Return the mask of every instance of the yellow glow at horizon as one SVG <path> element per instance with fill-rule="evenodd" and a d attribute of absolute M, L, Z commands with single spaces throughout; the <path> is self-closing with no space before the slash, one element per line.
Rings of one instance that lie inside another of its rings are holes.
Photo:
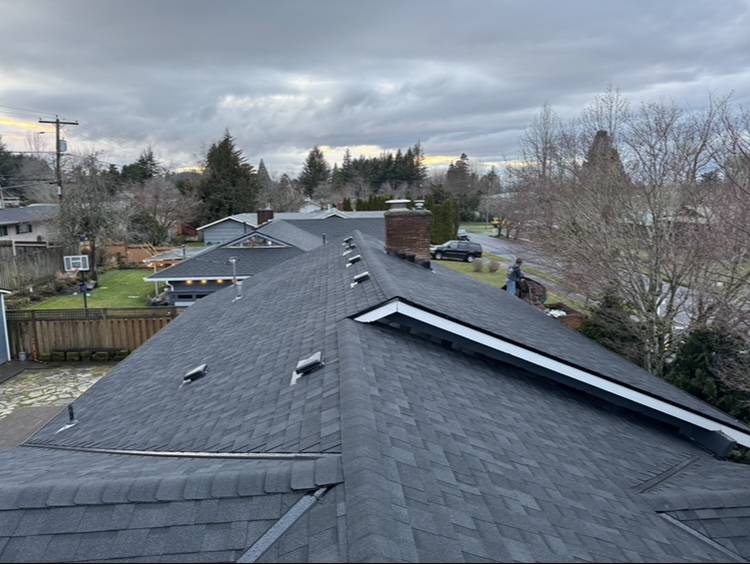
<path fill-rule="evenodd" d="M 47 128 L 41 124 L 36 123 L 31 121 L 7 117 L 0 117 L 0 125 L 12 127 L 19 129 L 31 131 L 46 131 Z"/>

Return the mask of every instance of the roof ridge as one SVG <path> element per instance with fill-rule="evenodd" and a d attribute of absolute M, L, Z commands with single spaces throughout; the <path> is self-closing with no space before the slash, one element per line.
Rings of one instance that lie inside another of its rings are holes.
<path fill-rule="evenodd" d="M 340 391 L 342 430 L 342 462 L 347 494 L 347 538 L 349 546 L 348 561 L 394 561 L 403 559 L 392 539 L 394 522 L 389 501 L 387 471 L 381 453 L 378 437 L 378 426 L 371 396 L 372 383 L 375 377 L 372 367 L 366 361 L 360 336 L 361 324 L 345 318 L 337 327 L 340 357 Z"/>
<path fill-rule="evenodd" d="M 365 260 L 376 283 L 384 294 L 387 300 L 401 296 L 399 288 L 388 269 L 383 264 L 376 255 L 377 251 L 371 247 L 373 240 L 362 233 L 358 230 L 354 230 L 353 234 L 357 247 L 364 256 Z M 385 249 L 382 249 L 382 253 L 386 255 Z"/>

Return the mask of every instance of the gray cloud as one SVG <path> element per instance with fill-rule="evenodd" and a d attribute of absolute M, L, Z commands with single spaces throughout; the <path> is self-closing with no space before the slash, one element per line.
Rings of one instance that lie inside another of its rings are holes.
<path fill-rule="evenodd" d="M 82 122 L 68 134 L 74 147 L 98 147 L 109 161 L 128 162 L 149 142 L 172 167 L 194 165 L 203 148 L 229 127 L 252 162 L 261 157 L 277 172 L 297 169 L 302 154 L 315 143 L 332 147 L 371 145 L 384 148 L 405 147 L 420 139 L 430 155 L 457 155 L 464 151 L 478 160 L 495 161 L 514 155 L 520 131 L 546 100 L 564 116 L 572 114 L 611 82 L 635 99 L 673 98 L 699 108 L 709 94 L 734 92 L 739 101 L 750 101 L 750 4 L 745 0 L 672 2 L 636 1 L 614 3 L 594 1 L 517 3 L 503 2 L 192 2 L 180 1 L 0 2 L 0 11 L 0 104 L 57 112 Z"/>

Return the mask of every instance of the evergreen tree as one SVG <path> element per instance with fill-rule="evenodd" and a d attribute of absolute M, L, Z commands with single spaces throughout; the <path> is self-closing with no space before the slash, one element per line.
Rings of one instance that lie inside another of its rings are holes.
<path fill-rule="evenodd" d="M 747 351 L 748 344 L 741 338 L 726 331 L 719 327 L 699 327 L 690 332 L 676 352 L 675 359 L 667 374 L 667 379 L 676 385 L 733 416 L 750 423 L 750 362 Z"/>
<path fill-rule="evenodd" d="M 338 192 L 344 188 L 345 184 L 343 177 L 342 171 L 337 164 L 334 164 L 331 174 L 331 186 L 333 191 Z"/>
<path fill-rule="evenodd" d="M 143 151 L 138 159 L 134 163 L 122 166 L 121 178 L 126 181 L 141 183 L 148 179 L 162 174 L 163 170 L 160 164 L 154 155 L 152 148 L 149 146 Z"/>
<path fill-rule="evenodd" d="M 303 188 L 304 194 L 309 197 L 313 196 L 320 185 L 328 182 L 330 175 L 330 169 L 326 161 L 322 152 L 317 145 L 309 153 L 307 157 L 301 175 L 300 173 L 299 181 Z"/>
<path fill-rule="evenodd" d="M 210 222 L 233 214 L 252 211 L 256 209 L 259 186 L 257 175 L 252 166 L 246 162 L 241 150 L 237 149 L 233 138 L 227 130 L 222 139 L 217 143 L 212 144 L 207 153 L 206 164 L 199 186 L 199 196 L 203 203 L 202 213 L 204 222 Z"/>
<path fill-rule="evenodd" d="M 354 178 L 354 170 L 353 170 L 351 154 L 349 148 L 347 148 L 344 154 L 340 171 L 340 180 L 342 184 L 346 184 L 352 182 Z"/>
<path fill-rule="evenodd" d="M 20 169 L 21 163 L 21 158 L 18 157 L 7 151 L 1 137 L 0 138 L 0 183 L 7 184 L 9 179 L 17 174 Z"/>
<path fill-rule="evenodd" d="M 274 189 L 274 183 L 269 174 L 262 158 L 261 158 L 258 165 L 257 174 L 258 183 L 260 190 L 268 192 Z"/>

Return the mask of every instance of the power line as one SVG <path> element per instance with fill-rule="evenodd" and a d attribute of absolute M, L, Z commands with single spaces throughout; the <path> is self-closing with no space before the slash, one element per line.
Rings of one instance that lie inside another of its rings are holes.
<path fill-rule="evenodd" d="M 0 108 L 4 108 L 28 113 L 35 115 L 45 115 L 52 116 L 57 114 L 26 108 L 24 108 L 0 104 Z"/>

